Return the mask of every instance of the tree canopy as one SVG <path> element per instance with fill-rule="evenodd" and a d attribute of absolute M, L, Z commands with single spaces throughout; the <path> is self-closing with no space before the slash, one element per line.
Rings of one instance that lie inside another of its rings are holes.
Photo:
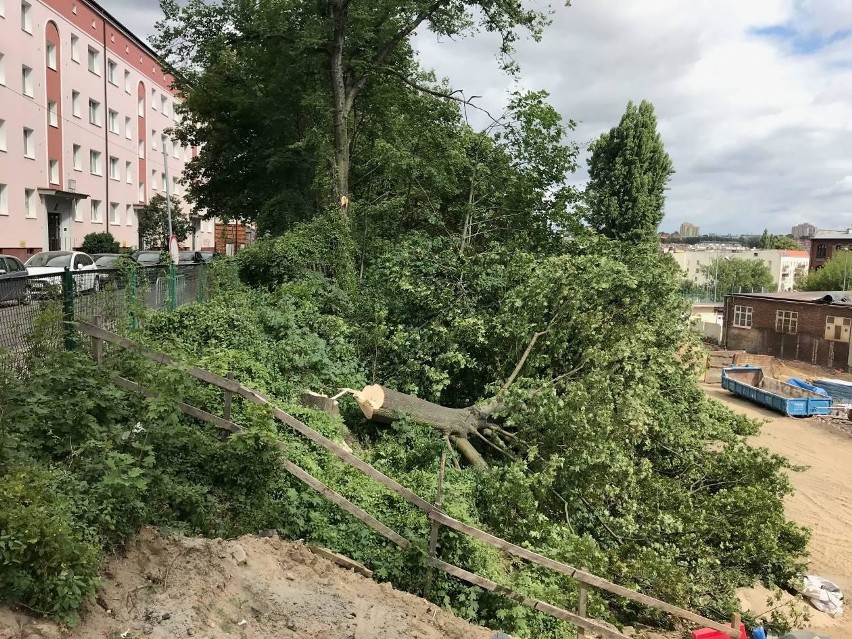
<path fill-rule="evenodd" d="M 743 292 L 769 292 L 774 290 L 775 284 L 771 273 L 766 265 L 762 261 L 736 258 L 719 257 L 707 265 L 701 267 L 702 273 L 708 281 L 708 286 L 712 288 L 716 296 L 721 297 L 728 294 Z"/>
<path fill-rule="evenodd" d="M 664 216 L 665 189 L 674 170 L 657 129 L 657 122 L 653 107 L 648 101 L 642 101 L 638 106 L 630 102 L 618 125 L 602 135 L 592 144 L 588 161 L 589 180 L 585 193 L 585 219 L 592 228 L 608 237 L 626 242 L 650 242 L 656 239 L 658 228 Z"/>
<path fill-rule="evenodd" d="M 797 288 L 806 291 L 846 291 L 852 288 L 852 258 L 848 251 L 838 251 L 819 269 L 807 273 L 797 284 Z"/>
<path fill-rule="evenodd" d="M 756 248 L 766 249 L 797 250 L 801 248 L 793 237 L 786 235 L 774 235 L 769 233 L 765 228 L 760 238 L 756 242 L 752 242 L 751 245 Z"/>
<path fill-rule="evenodd" d="M 169 214 L 165 196 L 158 194 L 150 198 L 148 203 L 137 214 L 140 239 L 149 246 L 166 249 L 169 242 Z M 179 242 L 183 242 L 194 231 L 194 225 L 192 221 L 184 210 L 181 200 L 171 195 L 171 228 Z"/>

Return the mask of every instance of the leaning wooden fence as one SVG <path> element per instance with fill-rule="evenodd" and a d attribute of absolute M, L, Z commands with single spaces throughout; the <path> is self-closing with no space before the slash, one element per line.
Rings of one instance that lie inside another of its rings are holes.
<path fill-rule="evenodd" d="M 599 589 L 699 625 L 717 630 L 733 638 L 740 637 L 738 614 L 729 625 L 709 619 L 691 611 L 619 585 L 583 570 L 555 560 L 497 537 L 447 515 L 440 507 L 440 493 L 435 506 L 297 419 L 275 406 L 263 395 L 242 385 L 230 376 L 222 376 L 195 366 L 184 369 L 187 375 L 221 389 L 225 398 L 225 417 L 220 417 L 185 403 L 177 402 L 176 406 L 181 412 L 230 433 L 241 431 L 242 427 L 230 420 L 231 399 L 235 394 L 252 403 L 270 407 L 275 418 L 379 483 L 425 513 L 433 523 L 430 533 L 428 565 L 457 578 L 577 626 L 579 637 L 588 632 L 609 639 L 627 639 L 624 635 L 603 622 L 585 617 L 588 586 Z M 578 612 L 574 613 L 536 599 L 530 598 L 485 578 L 443 561 L 437 557 L 437 531 L 441 525 L 471 537 L 497 549 L 568 576 L 581 584 Z M 370 528 L 403 549 L 410 548 L 410 542 L 365 511 L 285 458 L 281 463 L 286 471 L 327 498 Z M 170 356 L 149 349 L 125 337 L 100 328 L 96 323 L 77 322 L 78 330 L 92 339 L 92 356 L 100 363 L 103 341 L 133 351 L 151 361 L 167 365 L 175 363 Z M 133 381 L 115 375 L 112 381 L 122 388 L 148 396 L 155 394 Z"/>

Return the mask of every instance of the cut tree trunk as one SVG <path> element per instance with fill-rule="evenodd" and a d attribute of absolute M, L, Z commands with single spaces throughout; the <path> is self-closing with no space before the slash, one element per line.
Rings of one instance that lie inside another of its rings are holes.
<path fill-rule="evenodd" d="M 490 418 L 497 408 L 497 404 L 491 400 L 467 408 L 449 408 L 403 393 L 378 385 L 372 385 L 352 393 L 366 418 L 381 423 L 390 423 L 407 415 L 415 421 L 430 426 L 452 442 L 456 449 L 474 466 L 483 466 L 487 465 L 482 456 L 470 442 L 471 435 L 486 440 L 480 431 L 495 427 Z"/>

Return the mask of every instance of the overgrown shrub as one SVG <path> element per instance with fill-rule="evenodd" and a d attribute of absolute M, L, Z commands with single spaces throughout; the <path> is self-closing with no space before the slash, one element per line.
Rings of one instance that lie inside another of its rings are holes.
<path fill-rule="evenodd" d="M 110 232 L 102 232 L 100 233 L 91 233 L 86 235 L 81 246 L 82 251 L 90 254 L 107 253 L 117 253 L 121 250 L 118 242 Z"/>

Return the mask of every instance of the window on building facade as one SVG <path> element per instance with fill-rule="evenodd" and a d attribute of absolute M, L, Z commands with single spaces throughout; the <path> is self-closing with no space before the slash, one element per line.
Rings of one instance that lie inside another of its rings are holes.
<path fill-rule="evenodd" d="M 0 215 L 9 215 L 8 198 L 8 185 L 0 183 Z"/>
<path fill-rule="evenodd" d="M 172 140 L 172 154 L 173 158 L 178 159 L 179 159 L 180 153 L 180 145 L 176 140 Z"/>
<path fill-rule="evenodd" d="M 733 326 L 741 328 L 752 328 L 752 321 L 753 307 L 736 305 L 734 308 L 734 313 Z"/>
<path fill-rule="evenodd" d="M 125 135 L 126 139 L 131 140 L 132 138 L 132 122 L 130 117 L 125 117 Z"/>
<path fill-rule="evenodd" d="M 24 155 L 26 158 L 33 159 L 35 158 L 34 133 L 32 129 L 24 128 L 23 131 Z"/>
<path fill-rule="evenodd" d="M 775 326 L 776 332 L 785 333 L 797 333 L 798 319 L 798 312 L 777 310 L 776 313 L 776 321 Z"/>
<path fill-rule="evenodd" d="M 127 94 L 131 94 L 131 75 L 129 70 L 124 70 L 124 89 Z"/>
<path fill-rule="evenodd" d="M 76 199 L 73 199 L 71 205 L 74 222 L 82 222 L 83 218 L 82 209 L 80 205 L 80 201 Z"/>
<path fill-rule="evenodd" d="M 152 169 L 151 174 L 151 188 L 154 192 L 158 190 L 157 181 L 157 171 Z"/>
<path fill-rule="evenodd" d="M 90 173 L 94 175 L 101 176 L 102 174 L 101 157 L 101 153 L 94 150 L 90 150 Z"/>
<path fill-rule="evenodd" d="M 157 150 L 157 131 L 152 129 L 151 134 L 151 141 L 152 139 L 151 146 L 152 150 Z"/>
<path fill-rule="evenodd" d="M 850 342 L 850 330 L 852 330 L 852 318 L 833 316 L 826 317 L 825 335 L 825 339 L 831 341 L 835 341 Z"/>
<path fill-rule="evenodd" d="M 58 127 L 58 112 L 57 103 L 54 101 L 48 101 L 48 122 L 51 127 Z"/>
<path fill-rule="evenodd" d="M 49 159 L 49 180 L 50 184 L 59 184 L 59 161 L 56 159 Z"/>
<path fill-rule="evenodd" d="M 29 97 L 33 97 L 33 88 L 32 69 L 24 64 L 22 67 L 22 92 L 25 96 Z"/>
<path fill-rule="evenodd" d="M 79 118 L 81 117 L 80 94 L 79 92 L 72 90 L 72 116 Z"/>
<path fill-rule="evenodd" d="M 32 24 L 31 5 L 27 2 L 21 2 L 21 29 L 26 32 L 32 34 Z"/>
<path fill-rule="evenodd" d="M 55 44 L 48 42 L 46 48 L 46 64 L 49 69 L 56 70 L 57 66 L 56 48 Z"/>
<path fill-rule="evenodd" d="M 24 199 L 26 218 L 33 218 L 37 217 L 35 197 L 35 190 L 26 188 L 24 191 Z"/>
<path fill-rule="evenodd" d="M 132 205 L 126 205 L 126 226 L 133 226 L 134 222 L 134 211 Z"/>
<path fill-rule="evenodd" d="M 116 225 L 120 225 L 119 204 L 114 202 L 110 202 L 109 217 L 110 224 Z"/>
<path fill-rule="evenodd" d="M 5 0 L 0 0 L 0 17 L 4 18 L 6 17 L 5 6 Z"/>
<path fill-rule="evenodd" d="M 115 157 L 109 156 L 109 177 L 115 180 L 119 180 L 120 178 L 119 159 Z"/>
<path fill-rule="evenodd" d="M 118 66 L 116 62 L 108 59 L 107 64 L 107 78 L 108 82 L 116 86 L 117 86 L 118 70 Z"/>
<path fill-rule="evenodd" d="M 96 223 L 102 223 L 101 214 L 102 216 L 101 207 L 101 201 L 97 200 L 91 200 L 90 209 L 90 221 Z"/>
<path fill-rule="evenodd" d="M 167 195 L 168 193 L 168 185 L 166 177 L 165 172 L 161 172 L 160 177 L 161 177 L 161 181 L 160 183 L 162 187 L 162 189 Z"/>
<path fill-rule="evenodd" d="M 4 119 L 0 119 L 0 152 L 7 152 L 6 123 Z"/>
<path fill-rule="evenodd" d="M 140 97 L 139 97 L 137 101 L 137 115 L 140 117 L 144 117 L 144 98 Z"/>
<path fill-rule="evenodd" d="M 111 109 L 109 109 L 108 113 L 108 117 L 109 129 L 111 133 L 120 134 L 119 123 L 119 116 L 118 112 Z"/>
<path fill-rule="evenodd" d="M 79 38 L 75 35 L 72 34 L 70 40 L 70 52 L 71 60 L 75 62 L 79 63 Z"/>
<path fill-rule="evenodd" d="M 101 75 L 101 70 L 100 53 L 98 50 L 88 46 L 88 70 L 93 73 L 99 76 Z"/>
<path fill-rule="evenodd" d="M 0 86 L 6 86 L 5 61 L 5 55 L 0 51 Z"/>
<path fill-rule="evenodd" d="M 827 248 L 825 244 L 818 244 L 817 247 L 816 254 L 818 258 L 822 258 L 826 257 Z"/>
<path fill-rule="evenodd" d="M 145 187 L 144 183 L 140 183 L 138 184 L 137 195 L 137 201 L 141 203 L 142 202 L 144 202 L 145 196 Z"/>
<path fill-rule="evenodd" d="M 82 171 L 82 159 L 81 146 L 77 144 L 72 144 L 72 159 L 73 169 L 77 171 Z"/>
<path fill-rule="evenodd" d="M 151 99 L 152 109 L 157 111 L 156 91 L 154 88 L 151 88 Z"/>
<path fill-rule="evenodd" d="M 139 139 L 138 144 L 138 157 L 139 159 L 143 159 L 145 158 L 145 154 L 144 141 Z"/>
<path fill-rule="evenodd" d="M 100 103 L 94 100 L 90 99 L 89 102 L 89 122 L 94 125 L 99 126 L 101 125 L 100 110 Z"/>
<path fill-rule="evenodd" d="M 126 184 L 132 184 L 133 180 L 132 179 L 132 162 L 126 160 L 125 165 Z"/>
<path fill-rule="evenodd" d="M 161 95 L 161 111 L 163 115 L 168 117 L 168 107 L 169 105 L 167 97 L 165 95 Z"/>

